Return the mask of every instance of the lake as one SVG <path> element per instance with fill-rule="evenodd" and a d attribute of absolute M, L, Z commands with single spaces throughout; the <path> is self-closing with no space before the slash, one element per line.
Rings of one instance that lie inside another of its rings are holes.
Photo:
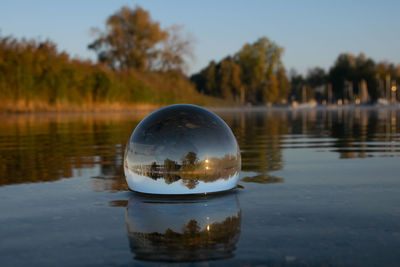
<path fill-rule="evenodd" d="M 400 257 L 400 109 L 359 107 L 352 108 L 288 110 L 277 109 L 216 110 L 231 128 L 237 139 L 241 150 L 242 166 L 238 189 L 225 194 L 186 199 L 153 197 L 136 194 L 128 190 L 123 171 L 123 157 L 125 145 L 135 127 L 146 113 L 130 113 L 2 115 L 0 119 L 0 260 L 1 266 L 52 266 L 145 265 L 196 262 L 200 265 L 239 265 L 306 266 L 313 265 L 336 266 L 398 266 Z"/>

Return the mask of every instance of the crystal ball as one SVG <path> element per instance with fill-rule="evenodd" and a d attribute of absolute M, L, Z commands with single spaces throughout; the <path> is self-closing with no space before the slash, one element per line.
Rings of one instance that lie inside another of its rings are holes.
<path fill-rule="evenodd" d="M 130 189 L 139 193 L 170 195 L 203 194 L 230 190 L 237 186 L 241 164 L 240 150 L 236 139 L 228 125 L 216 114 L 199 106 L 184 104 L 178 104 L 165 107 L 153 112 L 141 121 L 133 132 L 126 147 L 124 159 L 124 168 L 126 180 Z"/>

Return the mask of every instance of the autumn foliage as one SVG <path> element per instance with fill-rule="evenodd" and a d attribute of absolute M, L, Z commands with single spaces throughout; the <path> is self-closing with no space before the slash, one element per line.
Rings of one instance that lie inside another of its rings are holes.
<path fill-rule="evenodd" d="M 6 111 L 69 110 L 134 109 L 144 105 L 163 105 L 182 102 L 204 105 L 221 104 L 221 100 L 199 94 L 184 74 L 185 57 L 190 55 L 190 41 L 181 35 L 179 26 L 173 26 L 167 29 L 161 29 L 158 23 L 152 21 L 148 12 L 137 6 L 134 10 L 124 7 L 108 18 L 105 32 L 99 32 L 98 38 L 88 46 L 98 54 L 99 62 L 95 63 L 87 60 L 72 58 L 66 53 L 58 51 L 56 44 L 50 41 L 19 40 L 10 36 L 0 36 L 0 110 Z"/>
<path fill-rule="evenodd" d="M 97 63 L 87 60 L 72 58 L 65 52 L 59 51 L 54 42 L 22 39 L 0 35 L 0 111 L 83 110 L 113 110 L 145 108 L 183 102 L 209 106 L 222 105 L 272 105 L 299 102 L 316 101 L 320 103 L 373 103 L 383 99 L 393 103 L 400 100 L 397 88 L 400 83 L 400 66 L 387 62 L 375 62 L 361 53 L 357 56 L 347 53 L 340 54 L 328 72 L 318 67 L 311 69 L 305 77 L 292 70 L 288 76 L 281 59 L 285 49 L 264 36 L 254 42 L 244 44 L 239 51 L 222 59 L 218 62 L 212 61 L 203 69 L 189 78 L 186 75 L 189 60 L 193 57 L 193 41 L 189 34 L 185 33 L 181 24 L 163 28 L 157 21 L 152 19 L 148 11 L 136 6 L 135 8 L 123 7 L 108 17 L 104 29 L 93 29 L 94 39 L 87 47 L 97 54 Z"/>
<path fill-rule="evenodd" d="M 261 105 L 285 102 L 290 90 L 290 84 L 286 75 L 286 71 L 280 59 L 284 49 L 264 36 L 251 44 L 246 44 L 233 56 L 229 56 L 217 63 L 213 61 L 205 68 L 198 73 L 193 75 L 191 79 L 196 85 L 197 89 L 201 92 L 207 94 L 225 98 L 243 104 L 248 103 Z"/>

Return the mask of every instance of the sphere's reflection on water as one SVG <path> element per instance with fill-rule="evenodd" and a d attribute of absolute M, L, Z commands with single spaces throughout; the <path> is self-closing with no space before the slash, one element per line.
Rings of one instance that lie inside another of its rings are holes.
<path fill-rule="evenodd" d="M 241 212 L 236 194 L 226 194 L 209 197 L 193 199 L 166 199 L 133 195 L 129 200 L 126 215 L 127 230 L 131 251 L 135 254 L 135 258 L 140 260 L 178 262 L 187 262 L 213 260 L 233 257 L 240 234 L 241 228 Z"/>
<path fill-rule="evenodd" d="M 143 193 L 160 194 L 195 194 L 217 192 L 232 189 L 237 185 L 241 164 L 240 150 L 236 140 L 229 126 L 215 114 L 201 107 L 190 105 L 181 104 L 166 107 L 154 112 L 141 121 L 134 131 L 126 147 L 124 162 L 124 166 L 127 183 L 131 190 Z"/>

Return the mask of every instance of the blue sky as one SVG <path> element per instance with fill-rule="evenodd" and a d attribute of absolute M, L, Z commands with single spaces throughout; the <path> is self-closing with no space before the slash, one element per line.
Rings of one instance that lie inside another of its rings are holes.
<path fill-rule="evenodd" d="M 149 11 L 153 19 L 160 22 L 162 27 L 167 27 L 173 24 L 182 24 L 195 38 L 195 61 L 190 64 L 190 73 L 195 72 L 206 66 L 210 60 L 219 60 L 228 55 L 236 52 L 247 42 L 253 42 L 264 35 L 285 48 L 283 62 L 288 70 L 292 68 L 303 74 L 310 68 L 318 65 L 328 70 L 340 52 L 348 52 L 356 54 L 362 52 L 377 61 L 387 60 L 396 64 L 400 64 L 400 1 L 370 1 L 366 0 L 352 1 L 328 1 L 324 0 L 314 1 L 268 1 L 264 0 L 238 1 L 209 0 L 195 1 L 173 0 L 169 1 L 155 0 L 138 1 L 118 0 L 76 1 L 24 0 L 2 0 L 0 11 L 0 26 L 1 34 L 19 37 L 50 39 L 56 43 L 60 49 L 78 57 L 95 59 L 96 55 L 85 47 L 95 38 L 90 35 L 90 28 L 95 27 L 103 28 L 107 17 L 125 4 L 132 7 L 137 4 Z"/>

